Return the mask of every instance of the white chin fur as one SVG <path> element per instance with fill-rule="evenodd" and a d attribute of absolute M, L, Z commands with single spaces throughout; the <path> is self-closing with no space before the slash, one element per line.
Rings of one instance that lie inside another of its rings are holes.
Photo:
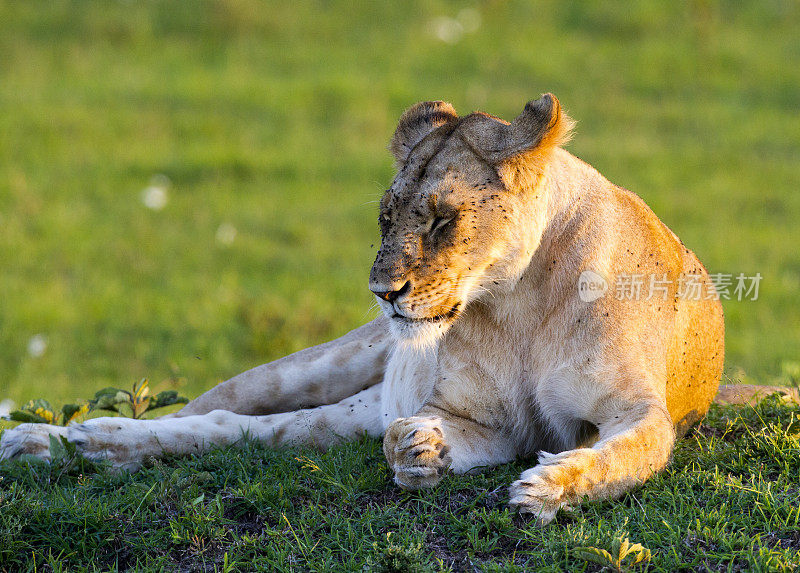
<path fill-rule="evenodd" d="M 445 321 L 433 322 L 411 322 L 401 319 L 390 319 L 390 332 L 398 343 L 420 349 L 433 348 L 449 328 L 450 323 Z"/>

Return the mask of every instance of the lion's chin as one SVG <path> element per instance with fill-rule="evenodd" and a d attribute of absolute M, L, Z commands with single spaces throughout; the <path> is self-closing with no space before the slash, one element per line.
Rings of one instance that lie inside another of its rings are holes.
<path fill-rule="evenodd" d="M 425 320 L 411 320 L 404 318 L 399 318 L 395 317 L 390 320 L 390 331 L 392 335 L 397 341 L 400 344 L 422 350 L 435 348 L 438 342 L 447 331 L 452 323 L 452 319 L 443 318 L 435 321 Z"/>

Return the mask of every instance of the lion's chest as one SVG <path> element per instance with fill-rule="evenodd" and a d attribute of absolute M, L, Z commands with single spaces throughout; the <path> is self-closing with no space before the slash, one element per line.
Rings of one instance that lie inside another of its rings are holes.
<path fill-rule="evenodd" d="M 421 350 L 409 347 L 397 346 L 391 353 L 388 361 L 383 380 L 382 401 L 382 415 L 384 428 L 397 418 L 413 416 L 420 408 L 430 395 L 436 378 L 438 349 Z"/>
<path fill-rule="evenodd" d="M 542 337 L 540 331 L 514 330 L 499 328 L 480 330 L 453 328 L 434 350 L 423 351 L 410 348 L 396 348 L 391 355 L 385 372 L 382 396 L 382 416 L 384 428 L 397 418 L 414 416 L 426 402 L 452 414 L 457 418 L 469 419 L 516 437 L 518 453 L 527 455 L 541 448 L 557 452 L 574 445 L 577 419 L 567 411 L 583 401 L 594 401 L 593 397 L 570 391 L 574 378 L 571 368 L 565 365 L 560 348 L 565 343 L 553 344 L 552 337 Z M 570 396 L 571 405 L 563 403 L 563 396 Z"/>
<path fill-rule="evenodd" d="M 493 426 L 513 424 L 530 416 L 524 404 L 530 404 L 529 397 L 535 385 L 532 373 L 519 354 L 486 342 L 481 345 L 463 344 L 457 351 L 444 340 L 435 349 L 421 350 L 400 346 L 391 353 L 384 375 L 382 397 L 382 415 L 384 427 L 397 418 L 414 416 L 426 402 L 459 416 Z"/>

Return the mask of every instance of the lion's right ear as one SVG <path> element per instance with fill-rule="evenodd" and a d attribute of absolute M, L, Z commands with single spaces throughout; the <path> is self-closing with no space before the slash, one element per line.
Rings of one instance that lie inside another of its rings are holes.
<path fill-rule="evenodd" d="M 462 133 L 472 146 L 487 162 L 494 165 L 507 188 L 511 190 L 534 185 L 549 159 L 554 148 L 567 142 L 574 123 L 562 109 L 558 100 L 554 95 L 547 93 L 537 100 L 528 102 L 520 115 L 510 123 L 482 114 L 473 114 L 473 120 L 466 118 Z"/>
<path fill-rule="evenodd" d="M 400 119 L 389 146 L 391 152 L 399 165 L 404 165 L 412 149 L 430 133 L 437 128 L 457 119 L 457 113 L 451 104 L 441 101 L 419 102 L 404 112 Z"/>

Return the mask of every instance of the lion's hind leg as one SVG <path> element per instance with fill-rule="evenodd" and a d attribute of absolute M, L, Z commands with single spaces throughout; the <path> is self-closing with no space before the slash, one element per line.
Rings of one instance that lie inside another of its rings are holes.
<path fill-rule="evenodd" d="M 382 381 L 388 355 L 393 344 L 385 317 L 380 317 L 335 340 L 288 355 L 273 362 L 251 369 L 223 382 L 191 401 L 183 409 L 170 416 L 176 418 L 207 413 L 221 409 L 248 415 L 259 415 L 293 411 L 336 403 Z"/>

